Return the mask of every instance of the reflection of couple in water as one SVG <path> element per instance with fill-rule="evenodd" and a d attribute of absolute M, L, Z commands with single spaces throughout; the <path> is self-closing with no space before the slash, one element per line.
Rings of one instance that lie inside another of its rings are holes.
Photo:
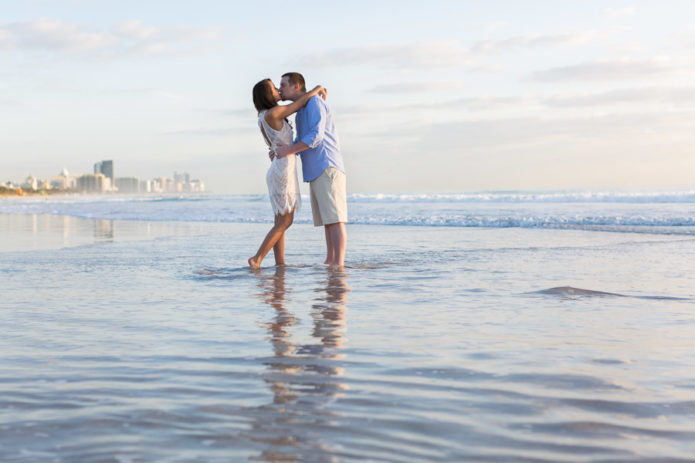
<path fill-rule="evenodd" d="M 310 184 L 311 206 L 314 226 L 324 226 L 326 245 L 326 257 L 324 264 L 333 267 L 343 267 L 347 240 L 346 226 L 347 216 L 345 169 L 332 113 L 325 102 L 326 90 L 319 85 L 307 93 L 303 75 L 293 72 L 282 75 L 279 90 L 269 78 L 258 82 L 253 89 L 253 101 L 258 114 L 259 128 L 270 150 L 271 165 L 266 176 L 269 195 L 275 218 L 274 225 L 267 234 L 256 254 L 247 260 L 250 267 L 258 268 L 269 251 L 273 248 L 276 265 L 284 265 L 285 232 L 293 222 L 295 212 L 299 209 L 301 201 L 296 169 L 295 153 L 302 158 L 303 179 Z M 294 113 L 297 131 L 296 139 L 286 118 Z M 291 100 L 289 105 L 278 105 L 280 100 Z"/>
<path fill-rule="evenodd" d="M 321 455 L 327 456 L 331 454 L 315 429 L 329 423 L 336 415 L 327 407 L 346 387 L 339 380 L 343 373 L 341 347 L 345 340 L 347 301 L 348 288 L 345 274 L 341 271 L 328 269 L 316 288 L 317 297 L 312 304 L 311 316 L 313 320 L 311 335 L 316 341 L 300 344 L 293 340 L 292 330 L 298 323 L 297 318 L 287 309 L 286 298 L 291 291 L 286 286 L 286 267 L 278 265 L 272 275 L 260 274 L 259 285 L 262 291 L 259 295 L 274 311 L 272 318 L 267 324 L 268 338 L 273 348 L 273 358 L 265 362 L 267 369 L 263 377 L 273 395 L 273 402 L 260 408 L 249 439 L 266 445 L 259 459 L 269 461 L 291 461 L 322 460 Z"/>

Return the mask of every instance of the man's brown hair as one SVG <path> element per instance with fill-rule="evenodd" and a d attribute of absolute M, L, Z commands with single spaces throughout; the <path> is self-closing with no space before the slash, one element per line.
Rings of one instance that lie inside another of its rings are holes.
<path fill-rule="evenodd" d="M 306 92 L 306 88 L 305 81 L 304 77 L 299 73 L 295 72 L 289 72 L 282 75 L 282 77 L 288 77 L 288 82 L 292 85 L 299 85 L 302 91 Z"/>

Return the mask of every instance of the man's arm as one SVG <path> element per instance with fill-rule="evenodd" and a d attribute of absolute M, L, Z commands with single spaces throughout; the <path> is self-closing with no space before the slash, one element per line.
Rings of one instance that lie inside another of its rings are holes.
<path fill-rule="evenodd" d="M 278 158 L 294 154 L 305 150 L 310 147 L 302 141 L 289 145 L 284 145 L 278 146 L 274 152 L 276 157 Z"/>
<path fill-rule="evenodd" d="M 268 121 L 268 117 L 274 118 L 277 122 L 295 113 L 309 102 L 314 96 L 318 95 L 325 100 L 327 96 L 327 90 L 319 84 L 311 90 L 295 101 L 287 105 L 278 105 L 270 109 L 266 113 L 266 121 Z"/>
<path fill-rule="evenodd" d="M 324 137 L 326 116 L 325 108 L 314 96 L 306 105 L 305 109 L 308 128 L 307 132 L 294 144 L 287 146 L 278 146 L 275 152 L 277 157 L 281 157 L 297 153 L 305 150 L 309 148 L 315 148 L 321 143 Z"/>

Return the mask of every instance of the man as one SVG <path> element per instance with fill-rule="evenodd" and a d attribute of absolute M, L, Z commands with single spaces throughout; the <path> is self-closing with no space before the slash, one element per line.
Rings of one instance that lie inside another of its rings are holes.
<path fill-rule="evenodd" d="M 296 138 L 293 145 L 277 147 L 275 155 L 281 157 L 298 153 L 302 160 L 302 170 L 304 181 L 310 183 L 310 191 L 313 220 L 315 226 L 324 226 L 327 252 L 325 264 L 334 267 L 343 267 L 347 240 L 345 224 L 347 221 L 346 186 L 346 175 L 332 113 L 322 98 L 312 97 L 305 107 L 296 112 Z M 281 99 L 295 101 L 306 93 L 305 80 L 300 73 L 290 72 L 282 76 L 279 91 Z"/>

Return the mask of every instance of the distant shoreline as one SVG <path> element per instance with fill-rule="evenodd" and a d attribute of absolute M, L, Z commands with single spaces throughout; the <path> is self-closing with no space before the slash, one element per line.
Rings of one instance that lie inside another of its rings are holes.
<path fill-rule="evenodd" d="M 9 188 L 0 186 L 0 199 L 5 198 L 38 197 L 77 196 L 84 196 L 91 195 L 95 196 L 104 195 L 123 195 L 127 196 L 148 195 L 200 195 L 205 193 L 199 192 L 155 192 L 133 193 L 109 192 L 101 192 L 58 189 L 32 190 L 25 190 L 21 188 Z"/>
<path fill-rule="evenodd" d="M 41 190 L 25 190 L 21 188 L 14 188 L 0 187 L 0 197 L 10 197 L 33 196 L 40 196 L 74 194 L 79 192 L 72 190 L 43 189 Z"/>

